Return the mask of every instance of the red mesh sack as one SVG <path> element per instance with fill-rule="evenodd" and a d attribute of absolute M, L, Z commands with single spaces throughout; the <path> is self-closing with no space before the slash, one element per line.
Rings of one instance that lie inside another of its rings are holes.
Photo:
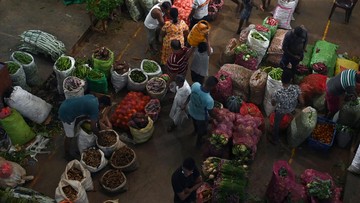
<path fill-rule="evenodd" d="M 221 108 L 214 108 L 213 110 L 214 118 L 216 121 L 217 122 L 233 122 L 235 119 L 235 113 L 229 111 L 229 110 L 225 108 L 219 109 Z"/>
<path fill-rule="evenodd" d="M 239 145 L 243 144 L 244 145 L 249 149 L 251 149 L 251 158 L 254 159 L 257 149 L 257 140 L 256 136 L 252 136 L 238 132 L 234 132 L 233 135 L 233 145 Z"/>
<path fill-rule="evenodd" d="M 225 159 L 229 159 L 230 157 L 230 148 L 229 144 L 228 144 L 221 148 L 220 149 L 213 145 L 209 142 L 206 142 L 204 145 L 203 150 L 202 148 L 203 158 L 205 159 L 209 157 L 217 157 Z"/>
<path fill-rule="evenodd" d="M 219 70 L 217 74 L 215 76 L 218 80 L 219 82 L 211 93 L 212 97 L 213 95 L 214 100 L 216 100 L 222 103 L 225 103 L 228 97 L 230 97 L 232 94 L 233 89 L 232 86 L 232 80 L 230 75 L 228 72 L 221 70 Z"/>
<path fill-rule="evenodd" d="M 279 129 L 282 130 L 286 130 L 287 128 L 290 124 L 293 118 L 294 117 L 290 114 L 285 114 L 282 119 L 280 123 L 280 125 Z M 275 112 L 272 112 L 269 117 L 270 128 L 272 129 L 274 124 L 274 122 Z"/>
<path fill-rule="evenodd" d="M 244 59 L 244 54 L 242 53 L 238 53 L 240 54 L 236 55 L 235 64 L 241 65 L 242 66 L 250 70 L 256 70 L 257 68 L 257 59 L 256 57 L 252 57 L 252 56 L 247 60 Z"/>
<path fill-rule="evenodd" d="M 301 85 L 300 83 L 300 88 L 303 96 L 306 103 L 310 102 L 314 97 L 321 95 L 326 91 L 326 84 L 327 76 L 319 74 L 311 74 L 303 78 Z"/>
<path fill-rule="evenodd" d="M 220 134 L 229 139 L 232 137 L 233 129 L 232 131 L 233 127 L 233 123 L 229 122 L 220 122 L 222 123 L 218 123 L 214 124 L 212 132 L 213 134 L 217 134 L 221 135 Z"/>
<path fill-rule="evenodd" d="M 246 115 L 250 115 L 251 116 L 260 118 L 262 123 L 264 122 L 264 118 L 262 113 L 258 107 L 258 106 L 252 103 L 247 103 L 243 101 L 242 104 L 241 108 L 240 109 L 240 114 L 244 116 Z"/>

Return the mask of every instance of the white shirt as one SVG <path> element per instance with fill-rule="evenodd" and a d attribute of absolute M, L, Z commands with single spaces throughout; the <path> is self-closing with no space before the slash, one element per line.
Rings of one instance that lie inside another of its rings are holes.
<path fill-rule="evenodd" d="M 194 2 L 192 8 L 195 9 L 196 9 L 194 15 L 192 16 L 196 19 L 201 19 L 206 16 L 208 15 L 208 5 L 209 5 L 208 3 L 205 5 L 201 7 L 198 7 L 203 4 L 208 0 L 194 0 Z"/>
<path fill-rule="evenodd" d="M 159 24 L 158 20 L 152 17 L 151 14 L 154 9 L 158 9 L 161 10 L 160 5 L 160 3 L 153 6 L 153 7 L 149 12 L 146 17 L 144 23 L 145 27 L 147 27 L 149 29 L 155 29 L 157 28 Z M 164 16 L 164 12 L 162 15 Z"/>

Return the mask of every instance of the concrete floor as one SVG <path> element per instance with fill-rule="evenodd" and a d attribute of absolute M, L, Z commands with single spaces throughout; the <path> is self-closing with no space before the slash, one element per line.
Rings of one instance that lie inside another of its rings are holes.
<path fill-rule="evenodd" d="M 201 150 L 194 148 L 195 138 L 190 135 L 192 128 L 191 122 L 187 121 L 182 127 L 171 133 L 166 133 L 166 127 L 168 123 L 168 113 L 171 107 L 171 101 L 165 100 L 162 104 L 162 112 L 156 126 L 153 138 L 148 142 L 141 145 L 133 146 L 137 155 L 140 165 L 137 171 L 127 174 L 128 186 L 128 192 L 112 195 L 104 193 L 101 189 L 98 180 L 105 170 L 93 175 L 94 186 L 96 191 L 87 193 L 91 203 L 98 203 L 108 199 L 118 199 L 122 202 L 133 203 L 171 202 L 173 196 L 170 180 L 172 172 L 181 164 L 182 159 L 188 156 L 192 156 L 196 159 L 199 167 L 202 159 Z M 14 50 L 19 41 L 16 37 L 24 30 L 31 29 L 40 29 L 54 34 L 65 43 L 70 53 L 70 49 L 85 31 L 89 25 L 89 21 L 84 9 L 84 5 L 63 6 L 61 1 L 41 1 L 29 0 L 25 2 L 18 0 L 14 1 L 2 0 L 0 6 L 3 10 L 0 14 L 0 60 L 7 60 L 11 53 L 9 49 Z M 132 67 L 139 67 L 142 58 L 150 58 L 145 48 L 146 40 L 145 30 L 141 22 L 136 23 L 130 20 L 124 13 L 121 18 L 111 23 L 107 34 L 92 33 L 87 41 L 76 50 L 75 57 L 90 57 L 93 50 L 98 47 L 105 46 L 114 51 L 117 59 L 129 62 Z M 52 153 L 48 155 L 39 155 L 39 163 L 31 162 L 27 168 L 29 174 L 35 175 L 36 179 L 25 185 L 53 198 L 59 179 L 65 168 L 66 162 L 63 158 L 63 135 L 55 136 L 51 145 Z M 349 165 L 349 149 L 340 149 L 335 147 L 327 154 L 316 152 L 304 146 L 297 149 L 292 158 L 292 167 L 298 175 L 306 168 L 311 168 L 330 173 L 335 179 L 344 180 L 344 166 Z M 262 199 L 271 176 L 272 163 L 278 159 L 289 160 L 292 155 L 290 149 L 282 150 L 271 145 L 262 137 L 255 160 L 251 166 L 250 183 L 248 191 L 252 198 L 247 202 L 255 202 L 258 198 Z M 360 36 L 359 5 L 355 9 L 348 25 L 343 24 L 345 12 L 338 10 L 334 13 L 326 39 L 329 41 L 340 45 L 339 53 L 346 51 L 350 54 L 360 56 L 360 49 L 356 41 Z M 225 0 L 225 4 L 216 21 L 212 23 L 213 28 L 210 40 L 214 49 L 214 53 L 210 60 L 211 65 L 210 74 L 214 74 L 219 69 L 218 62 L 226 43 L 230 38 L 235 37 L 238 20 L 234 18 L 235 5 L 231 1 Z M 308 0 L 303 2 L 300 15 L 295 14 L 296 21 L 291 22 L 293 26 L 303 24 L 309 29 L 310 43 L 322 38 L 327 22 L 327 18 L 333 2 L 329 0 Z M 35 57 L 44 79 L 52 72 L 52 64 L 49 60 L 45 60 L 41 57 Z M 268 13 L 254 10 L 250 20 L 253 23 L 261 23 Z M 118 99 L 125 95 L 123 91 L 120 95 L 113 95 Z M 354 199 L 346 202 L 356 202 Z"/>

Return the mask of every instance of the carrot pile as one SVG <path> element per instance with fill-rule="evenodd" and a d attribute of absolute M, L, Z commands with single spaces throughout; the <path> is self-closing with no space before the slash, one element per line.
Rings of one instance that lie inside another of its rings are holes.
<path fill-rule="evenodd" d="M 332 140 L 334 131 L 334 125 L 330 124 L 322 123 L 318 123 L 313 131 L 312 136 L 315 139 L 321 142 L 321 143 L 330 144 Z"/>
<path fill-rule="evenodd" d="M 184 20 L 188 25 L 189 23 L 189 16 L 191 12 L 192 8 L 193 0 L 175 0 L 173 6 L 174 7 L 178 9 L 179 17 L 179 19 Z"/>

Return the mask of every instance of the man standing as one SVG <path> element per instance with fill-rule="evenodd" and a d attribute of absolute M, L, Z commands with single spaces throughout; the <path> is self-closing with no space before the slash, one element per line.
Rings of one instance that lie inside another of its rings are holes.
<path fill-rule="evenodd" d="M 201 185 L 203 181 L 199 171 L 196 166 L 193 158 L 188 158 L 183 161 L 182 167 L 181 165 L 173 174 L 171 180 L 174 193 L 175 193 L 174 198 L 174 203 L 191 203 L 196 201 L 196 191 Z"/>
<path fill-rule="evenodd" d="M 110 97 L 104 96 L 98 98 L 93 95 L 89 94 L 84 96 L 67 99 L 61 104 L 59 110 L 58 115 L 63 124 L 65 133 L 64 147 L 65 149 L 65 157 L 70 159 L 75 157 L 70 153 L 70 146 L 75 135 L 75 125 L 79 119 L 83 118 L 87 118 L 91 120 L 91 129 L 93 133 L 97 135 L 99 131 L 97 124 L 99 120 L 99 113 L 106 107 L 111 105 Z M 108 123 L 102 124 L 111 128 Z"/>
<path fill-rule="evenodd" d="M 291 63 L 291 68 L 294 74 L 296 72 L 296 68 L 299 63 L 303 58 L 307 43 L 308 37 L 307 32 L 304 26 L 302 25 L 297 27 L 293 30 L 287 32 L 284 39 L 282 47 L 284 53 L 281 60 L 280 65 L 281 69 L 287 68 L 288 64 Z"/>
<path fill-rule="evenodd" d="M 192 6 L 192 10 L 190 14 L 189 13 L 190 26 L 190 30 L 191 30 L 193 26 L 199 22 L 200 20 L 204 20 L 208 21 L 208 6 L 210 2 L 210 0 L 194 0 L 194 2 Z"/>
<path fill-rule="evenodd" d="M 339 110 L 340 106 L 340 96 L 344 95 L 345 93 L 345 100 L 356 100 L 357 98 L 356 87 L 356 83 L 360 83 L 360 74 L 358 73 L 354 70 L 344 70 L 339 74 L 332 78 L 327 82 L 326 89 L 326 98 L 325 96 L 327 107 L 328 112 L 327 116 L 328 118 L 332 118 L 337 111 Z"/>
<path fill-rule="evenodd" d="M 147 37 L 148 43 L 150 47 L 150 50 L 154 51 L 158 51 L 158 50 L 155 44 L 156 42 L 158 31 L 165 23 L 164 16 L 165 15 L 170 12 L 171 5 L 169 2 L 165 1 L 166 2 L 156 4 L 149 12 L 146 17 L 144 23 L 144 24 L 147 30 Z"/>
<path fill-rule="evenodd" d="M 196 82 L 192 85 L 190 99 L 188 107 L 189 113 L 193 121 L 194 129 L 197 136 L 196 146 L 199 147 L 201 146 L 203 136 L 207 134 L 207 131 L 209 119 L 209 112 L 210 114 L 214 106 L 214 101 L 209 92 L 214 89 L 218 83 L 218 79 L 212 75 L 206 80 L 205 85 L 202 86 L 200 83 Z"/>

